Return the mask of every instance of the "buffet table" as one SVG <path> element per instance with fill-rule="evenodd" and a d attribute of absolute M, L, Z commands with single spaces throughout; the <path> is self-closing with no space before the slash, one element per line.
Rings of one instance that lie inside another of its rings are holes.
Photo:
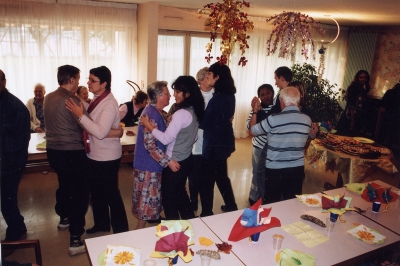
<path fill-rule="evenodd" d="M 51 168 L 47 160 L 47 154 L 45 148 L 40 149 L 37 148 L 38 144 L 42 143 L 45 139 L 45 133 L 31 133 L 31 138 L 29 143 L 28 152 L 28 158 L 25 170 L 25 172 L 50 171 Z M 124 133 L 120 140 L 122 147 L 122 152 L 121 163 L 133 162 L 134 151 L 136 142 L 136 137 L 138 126 L 124 128 Z M 132 136 L 129 136 L 125 133 L 128 131 L 132 131 L 136 135 Z"/>
<path fill-rule="evenodd" d="M 338 171 L 339 175 L 343 180 L 343 184 L 360 182 L 369 175 L 373 167 L 378 168 L 389 174 L 393 175 L 398 172 L 398 170 L 395 165 L 395 161 L 392 153 L 386 155 L 382 154 L 377 159 L 368 159 L 362 158 L 358 155 L 350 154 L 343 152 L 342 146 L 330 146 L 324 145 L 323 140 L 317 139 L 311 141 L 310 145 L 306 151 L 306 162 L 311 164 L 317 160 L 323 160 L 327 170 L 334 170 Z M 352 140 L 352 138 L 343 136 L 335 136 L 336 139 L 341 140 Z M 368 148 L 371 144 L 361 144 L 360 147 L 364 148 Z"/>
<path fill-rule="evenodd" d="M 208 247 L 200 245 L 198 237 L 206 237 L 217 243 L 227 242 L 232 245 L 231 254 L 220 252 L 222 260 L 212 260 L 210 265 L 277 265 L 276 256 L 278 252 L 273 249 L 273 235 L 278 234 L 284 237 L 281 249 L 290 249 L 315 256 L 315 265 L 354 265 L 371 260 L 380 255 L 397 250 L 400 243 L 400 237 L 398 233 L 400 221 L 398 202 L 393 203 L 392 209 L 384 213 L 379 213 L 372 218 L 368 212 L 362 215 L 353 211 L 348 211 L 341 217 L 346 222 L 336 222 L 333 232 L 329 233 L 322 227 L 308 221 L 303 220 L 299 217 L 304 214 L 311 215 L 325 222 L 329 212 L 322 212 L 321 207 L 309 207 L 296 199 L 292 199 L 262 206 L 266 208 L 272 208 L 270 216 L 280 219 L 281 227 L 274 227 L 262 232 L 258 242 L 250 242 L 248 237 L 235 242 L 228 240 L 233 226 L 244 210 L 241 210 L 207 217 L 203 217 L 190 220 L 193 226 L 195 237 L 195 244 L 189 247 L 195 252 L 200 249 L 217 250 L 215 244 Z M 156 227 L 152 227 L 114 235 L 109 235 L 85 240 L 90 260 L 93 266 L 98 265 L 98 256 L 106 249 L 107 245 L 123 245 L 141 248 L 141 266 L 145 260 L 149 259 L 158 238 L 155 234 Z M 285 231 L 283 227 L 300 221 L 308 225 L 323 237 L 328 237 L 327 241 L 312 247 L 306 245 L 294 236 Z M 346 231 L 359 225 L 363 225 L 378 232 L 386 237 L 383 243 L 377 244 L 370 244 L 355 238 Z M 347 193 L 346 196 L 352 196 L 351 207 L 359 205 L 363 208 L 372 204 L 367 202 L 365 206 L 360 200 L 360 195 Z M 191 262 L 185 263 L 179 258 L 177 265 L 200 265 L 200 256 L 195 254 Z M 158 265 L 168 265 L 168 258 L 154 259 Z M 325 192 L 330 195 L 344 192 L 347 188 L 342 188 Z M 321 192 L 314 195 L 321 197 Z"/>

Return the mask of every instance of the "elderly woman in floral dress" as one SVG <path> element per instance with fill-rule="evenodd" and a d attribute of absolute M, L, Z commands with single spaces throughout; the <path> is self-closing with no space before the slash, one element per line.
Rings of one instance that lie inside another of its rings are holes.
<path fill-rule="evenodd" d="M 179 164 L 174 160 L 172 160 L 165 154 L 166 146 L 155 139 L 151 133 L 143 125 L 139 125 L 135 149 L 134 164 L 134 181 L 132 201 L 133 201 L 132 212 L 134 216 L 139 220 L 135 229 L 140 229 L 145 227 L 147 221 L 152 220 L 158 220 L 162 209 L 161 188 L 161 176 L 163 169 L 168 166 L 172 169 L 179 169 Z M 166 81 L 156 81 L 148 86 L 147 91 L 150 100 L 150 104 L 146 106 L 141 115 L 148 115 L 151 124 L 161 131 L 166 131 L 166 122 L 163 113 L 163 108 L 169 105 L 170 95 Z"/>

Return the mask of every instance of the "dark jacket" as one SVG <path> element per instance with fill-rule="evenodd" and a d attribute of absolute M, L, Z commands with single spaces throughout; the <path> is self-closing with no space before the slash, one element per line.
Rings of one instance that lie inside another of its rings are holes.
<path fill-rule="evenodd" d="M 1 154 L 1 172 L 13 171 L 17 169 L 10 169 L 16 167 L 20 169 L 24 168 L 27 160 L 30 137 L 30 115 L 26 106 L 16 97 L 6 89 L 0 94 L 0 116 L 1 126 L 0 130 L 1 134 L 0 138 Z"/>
<path fill-rule="evenodd" d="M 207 159 L 220 160 L 226 160 L 235 150 L 235 142 L 231 118 L 233 117 L 235 110 L 235 96 L 230 94 L 220 93 L 216 92 L 209 102 L 205 111 L 204 119 L 198 127 L 204 130 L 203 138 L 204 136 L 203 145 L 202 156 Z"/>

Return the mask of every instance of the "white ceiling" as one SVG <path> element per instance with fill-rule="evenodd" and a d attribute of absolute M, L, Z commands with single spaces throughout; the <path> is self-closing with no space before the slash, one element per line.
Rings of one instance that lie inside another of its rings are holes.
<path fill-rule="evenodd" d="M 344 26 L 400 26 L 400 0 L 249 0 L 250 4 L 250 8 L 245 8 L 250 16 L 268 17 L 287 11 L 298 11 L 301 13 L 306 14 L 312 17 L 317 21 L 326 22 L 326 15 L 329 15 L 338 21 L 339 25 Z M 159 6 L 165 6 L 192 9 L 198 9 L 211 2 L 222 2 L 222 0 L 158 0 Z M 149 2 L 148 0 L 93 0 L 98 1 L 128 3 L 135 3 L 139 4 Z"/>

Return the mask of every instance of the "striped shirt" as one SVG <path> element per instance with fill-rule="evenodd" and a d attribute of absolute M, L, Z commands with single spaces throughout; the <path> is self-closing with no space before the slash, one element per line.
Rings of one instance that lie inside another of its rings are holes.
<path fill-rule="evenodd" d="M 257 136 L 256 136 L 252 138 L 252 143 L 254 147 L 261 149 L 264 147 L 267 141 L 267 135 L 265 134 Z M 248 131 L 249 129 L 249 124 L 253 114 L 253 110 L 251 110 L 251 111 L 246 122 L 246 127 Z M 272 107 L 274 105 L 270 105 L 262 109 L 265 113 L 269 113 L 268 112 Z"/>
<path fill-rule="evenodd" d="M 298 106 L 288 106 L 279 113 L 270 116 L 261 122 L 255 125 L 251 129 L 252 133 L 257 136 L 263 134 L 267 134 L 267 149 L 266 168 L 274 169 L 278 169 L 292 167 L 304 166 L 304 147 L 311 129 L 312 123 L 311 119 L 306 115 L 300 112 Z"/>

